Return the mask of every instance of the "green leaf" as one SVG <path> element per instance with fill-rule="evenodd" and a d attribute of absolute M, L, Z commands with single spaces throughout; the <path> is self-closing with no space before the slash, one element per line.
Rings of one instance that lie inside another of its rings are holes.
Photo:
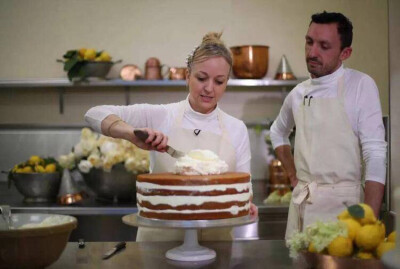
<path fill-rule="evenodd" d="M 77 78 L 81 77 L 80 72 L 80 70 L 83 64 L 83 62 L 77 61 L 71 68 L 68 72 L 67 74 L 70 81 L 74 80 L 72 79 L 77 77 L 79 77 Z"/>
<path fill-rule="evenodd" d="M 78 56 L 78 51 L 76 50 L 70 50 L 66 52 L 63 56 L 63 58 L 68 59 L 70 59 L 74 57 Z"/>
<path fill-rule="evenodd" d="M 68 71 L 72 69 L 79 61 L 77 58 L 73 58 L 69 60 L 65 63 L 64 67 L 64 71 Z"/>
<path fill-rule="evenodd" d="M 99 57 L 103 51 L 102 49 L 101 51 L 97 51 L 96 53 L 96 57 Z"/>
<path fill-rule="evenodd" d="M 357 204 L 355 205 L 353 205 L 349 207 L 348 208 L 349 213 L 352 217 L 357 218 L 364 218 L 365 214 L 365 212 L 362 206 L 361 206 Z"/>

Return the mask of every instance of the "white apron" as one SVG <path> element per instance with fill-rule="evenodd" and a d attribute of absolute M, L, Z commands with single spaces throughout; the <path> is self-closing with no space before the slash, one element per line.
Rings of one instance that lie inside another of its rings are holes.
<path fill-rule="evenodd" d="M 294 158 L 297 176 L 299 181 L 293 192 L 290 205 L 285 239 L 289 239 L 294 232 L 299 231 L 318 220 L 323 221 L 334 221 L 339 213 L 345 208 L 345 204 L 350 205 L 360 202 L 361 192 L 361 168 L 360 147 L 358 139 L 354 133 L 344 107 L 344 79 L 342 75 L 338 83 L 338 94 L 336 98 L 313 98 L 305 93 L 303 100 L 295 116 L 296 129 Z"/>
<path fill-rule="evenodd" d="M 194 130 L 182 128 L 182 122 L 185 110 L 185 104 L 183 101 L 180 105 L 178 114 L 168 135 L 168 144 L 173 147 L 186 153 L 194 149 L 207 149 L 216 153 L 223 160 L 228 164 L 228 171 L 236 171 L 236 163 L 235 150 L 230 140 L 227 132 L 222 121 L 223 114 L 219 110 L 218 115 L 219 126 L 222 132 L 220 135 L 202 130 L 196 135 Z M 180 229 L 161 229 L 141 227 L 138 230 L 136 241 L 140 242 L 145 241 L 178 241 L 184 239 L 184 230 Z M 231 232 L 231 228 L 220 228 L 218 229 L 205 229 L 198 233 L 199 240 L 210 241 L 217 241 L 222 240 L 227 241 L 232 240 Z M 155 157 L 155 164 L 152 173 L 173 172 L 176 160 L 166 153 L 162 153 L 156 152 Z"/>

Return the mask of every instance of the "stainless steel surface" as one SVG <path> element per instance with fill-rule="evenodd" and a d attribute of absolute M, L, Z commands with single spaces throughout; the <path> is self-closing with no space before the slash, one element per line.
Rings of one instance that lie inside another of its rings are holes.
<path fill-rule="evenodd" d="M 283 240 L 258 240 L 256 241 L 214 242 L 203 242 L 202 245 L 215 250 L 217 254 L 216 259 L 204 262 L 179 262 L 170 260 L 165 257 L 165 252 L 170 249 L 180 244 L 179 242 L 128 242 L 125 249 L 111 259 L 107 260 L 102 260 L 102 254 L 107 250 L 114 246 L 115 242 L 101 242 L 97 243 L 87 242 L 85 248 L 79 249 L 78 244 L 70 242 L 57 262 L 47 268 L 53 269 L 76 268 L 130 268 L 134 269 L 139 268 L 161 268 L 165 269 L 176 268 L 233 268 L 237 269 L 246 268 L 252 269 L 265 268 L 277 269 L 292 268 L 298 268 L 289 257 L 288 251 Z"/>
<path fill-rule="evenodd" d="M 20 193 L 25 197 L 23 202 L 30 203 L 38 203 L 51 201 L 55 201 L 58 193 L 61 181 L 61 177 L 60 173 L 12 173 L 11 179 Z"/>
<path fill-rule="evenodd" d="M 124 249 L 126 246 L 126 242 L 121 242 L 119 243 L 112 248 L 103 255 L 103 259 L 108 259 L 114 255 L 115 254 L 122 249 Z"/>
<path fill-rule="evenodd" d="M 123 164 L 118 164 L 112 167 L 111 172 L 107 172 L 102 169 L 96 168 L 92 168 L 89 173 L 82 173 L 85 182 L 88 186 L 100 199 L 104 199 L 112 201 L 116 201 L 120 200 L 125 201 L 136 201 L 136 179 L 137 175 L 129 172 L 126 170 Z"/>
<path fill-rule="evenodd" d="M 389 210 L 396 210 L 399 212 L 400 205 L 394 205 L 394 201 L 393 194 L 395 187 L 400 187 L 400 108 L 399 104 L 400 100 L 400 15 L 399 17 L 400 9 L 400 2 L 396 0 L 389 0 L 388 4 L 389 8 L 388 10 L 389 20 L 389 72 L 390 76 L 389 81 L 390 86 L 389 93 L 389 106 L 390 124 L 389 147 L 390 156 L 388 164 L 389 166 L 389 181 L 387 185 L 387 192 L 391 194 L 390 205 Z"/>
<path fill-rule="evenodd" d="M 123 222 L 128 225 L 141 227 L 166 228 L 181 229 L 208 228 L 212 228 L 231 227 L 244 225 L 253 223 L 258 221 L 258 217 L 250 216 L 246 216 L 235 218 L 224 219 L 216 220 L 193 220 L 189 221 L 167 220 L 151 219 L 142 217 L 136 214 L 130 214 L 122 218 Z"/>
<path fill-rule="evenodd" d="M 166 151 L 171 157 L 175 158 L 179 158 L 185 156 L 185 153 L 181 151 L 179 151 L 170 146 L 167 146 L 167 151 Z"/>
<path fill-rule="evenodd" d="M 0 88 L 20 88 L 51 87 L 55 88 L 60 87 L 84 87 L 119 86 L 128 86 L 132 87 L 139 86 L 179 86 L 186 87 L 186 80 L 145 80 L 125 81 L 121 79 L 116 79 L 100 81 L 96 81 L 76 83 L 72 83 L 67 79 L 61 79 L 32 79 L 10 80 L 0 80 Z M 228 86 L 295 86 L 308 78 L 303 77 L 296 80 L 284 81 L 285 80 L 262 79 L 258 80 L 250 79 L 230 79 L 228 82 Z"/>
<path fill-rule="evenodd" d="M 9 206 L 7 205 L 0 205 L 0 212 L 1 216 L 0 221 L 0 230 L 8 230 L 10 229 L 12 224 L 11 221 L 12 221 L 11 216 L 11 210 Z"/>

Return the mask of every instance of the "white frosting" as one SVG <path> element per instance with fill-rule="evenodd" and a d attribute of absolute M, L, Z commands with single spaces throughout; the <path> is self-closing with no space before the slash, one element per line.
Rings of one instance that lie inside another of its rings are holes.
<path fill-rule="evenodd" d="M 175 166 L 175 173 L 179 174 L 188 175 L 199 175 L 220 174 L 228 171 L 228 166 L 225 161 L 221 160 L 215 153 L 209 150 L 191 150 L 189 153 L 182 157 L 177 160 Z"/>
<path fill-rule="evenodd" d="M 175 196 L 177 195 L 169 196 L 160 196 L 156 195 L 152 196 L 145 196 L 137 193 L 137 198 L 138 202 L 146 201 L 154 205 L 164 204 L 169 205 L 173 207 L 184 205 L 201 205 L 207 202 L 225 203 L 234 201 L 242 202 L 249 201 L 250 197 L 250 193 L 248 191 L 247 193 L 235 194 L 222 195 L 216 196 Z"/>
<path fill-rule="evenodd" d="M 198 192 L 219 191 L 225 191 L 228 189 L 234 189 L 238 192 L 242 192 L 251 189 L 251 183 L 225 184 L 202 185 L 191 186 L 171 185 L 162 185 L 144 182 L 136 182 L 136 188 L 145 192 L 149 192 L 153 190 L 175 190 L 194 191 Z"/>
<path fill-rule="evenodd" d="M 171 209 L 161 210 L 154 210 L 138 206 L 139 211 L 147 212 L 162 213 L 176 213 L 183 214 L 204 213 L 211 213 L 228 212 L 232 214 L 232 215 L 236 215 L 241 211 L 245 210 L 249 210 L 250 206 L 250 203 L 245 204 L 247 205 L 241 207 L 235 206 L 233 206 L 229 208 L 222 209 L 196 210 L 175 210 Z"/>

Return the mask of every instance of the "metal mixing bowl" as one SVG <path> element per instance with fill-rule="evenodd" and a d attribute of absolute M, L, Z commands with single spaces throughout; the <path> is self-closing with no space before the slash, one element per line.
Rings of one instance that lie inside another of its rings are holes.
<path fill-rule="evenodd" d="M 125 167 L 121 163 L 113 166 L 111 172 L 107 172 L 102 169 L 92 168 L 89 173 L 83 173 L 83 177 L 85 182 L 92 191 L 101 199 L 109 200 L 114 201 L 129 201 L 136 200 L 136 179 L 137 175 L 126 171 Z"/>
<path fill-rule="evenodd" d="M 61 255 L 68 241 L 71 231 L 77 227 L 77 219 L 71 216 L 48 214 L 25 213 L 20 213 L 11 215 L 11 223 L 14 229 L 8 230 L 0 230 L 0 268 L 43 268 L 55 262 Z M 38 227 L 17 229 L 23 225 L 34 223 L 40 223 L 48 217 L 55 217 L 59 219 L 54 225 L 42 227 Z"/>
<path fill-rule="evenodd" d="M 61 181 L 61 173 L 13 173 L 11 176 L 11 180 L 14 182 L 17 189 L 21 194 L 25 196 L 24 202 L 30 203 L 39 202 L 44 202 L 55 201 L 58 193 Z"/>
<path fill-rule="evenodd" d="M 113 62 L 98 62 L 92 61 L 90 62 L 85 62 L 81 68 L 82 74 L 84 74 L 84 77 L 92 77 L 105 78 L 106 76 L 109 72 L 113 64 Z"/>

